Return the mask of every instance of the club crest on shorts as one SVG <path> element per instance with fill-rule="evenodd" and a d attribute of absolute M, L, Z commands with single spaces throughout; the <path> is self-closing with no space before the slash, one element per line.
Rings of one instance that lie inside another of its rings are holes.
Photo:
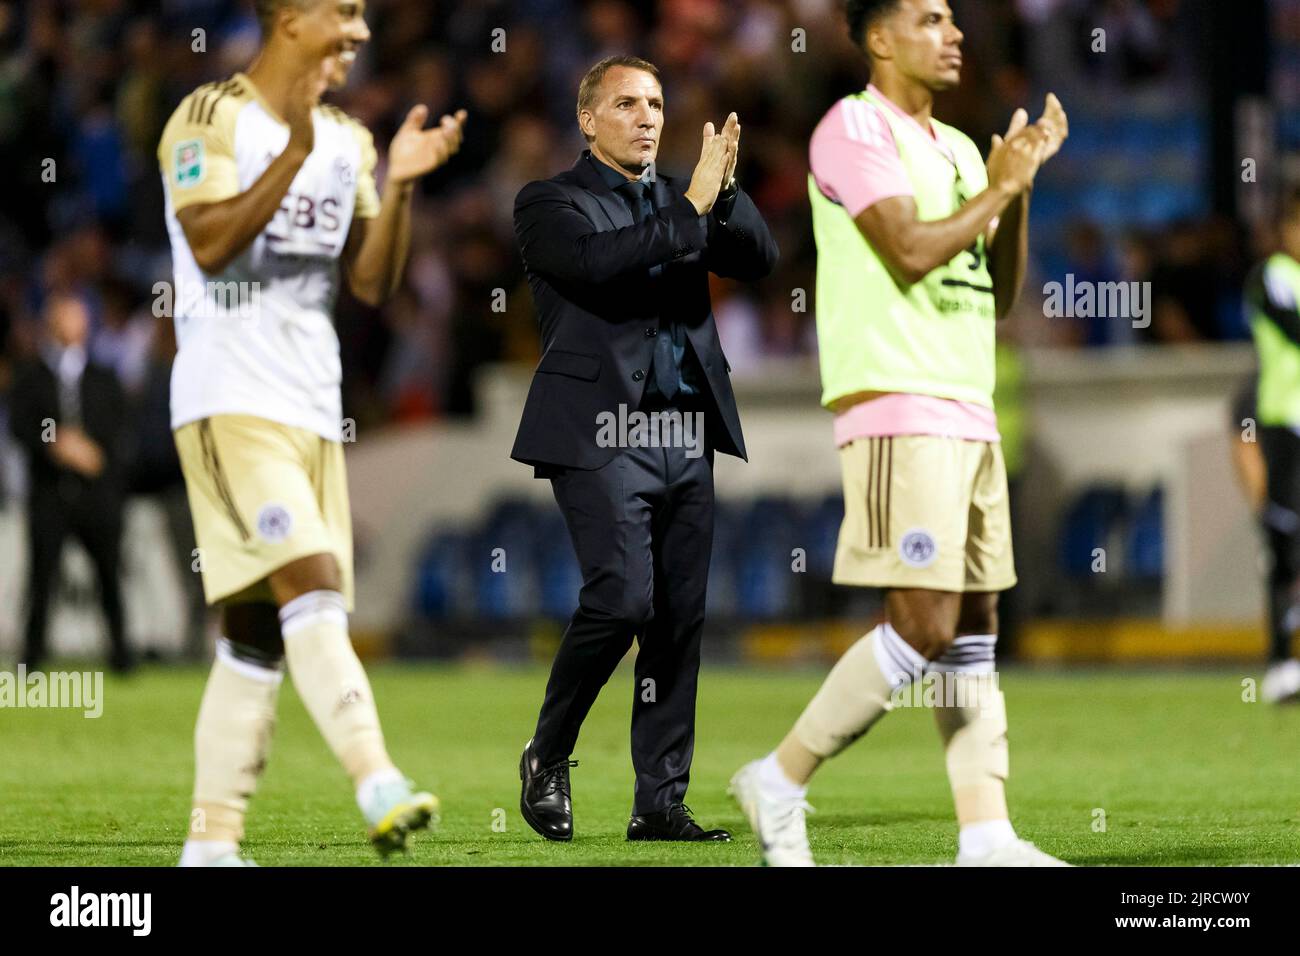
<path fill-rule="evenodd" d="M 259 535 L 269 543 L 279 543 L 288 537 L 292 529 L 292 515 L 282 504 L 268 503 L 259 510 L 257 518 L 257 527 Z"/>
<path fill-rule="evenodd" d="M 910 567 L 921 569 L 928 567 L 933 563 L 937 555 L 937 546 L 932 535 L 924 529 L 917 528 L 907 531 L 901 538 L 899 545 L 899 554 L 902 561 Z"/>

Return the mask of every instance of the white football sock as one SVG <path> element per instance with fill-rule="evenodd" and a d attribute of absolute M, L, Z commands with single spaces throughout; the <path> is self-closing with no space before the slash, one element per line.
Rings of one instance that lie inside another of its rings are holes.
<path fill-rule="evenodd" d="M 808 754 L 823 759 L 836 755 L 867 732 L 893 705 L 893 694 L 900 688 L 920 677 L 924 670 L 925 659 L 905 642 L 888 623 L 882 623 L 851 646 L 837 662 L 792 729 L 791 734 Z"/>
<path fill-rule="evenodd" d="M 760 763 L 758 769 L 759 780 L 765 788 L 782 798 L 793 799 L 800 799 L 806 796 L 806 787 L 800 786 L 789 778 L 780 764 L 774 751 L 765 757 Z"/>
<path fill-rule="evenodd" d="M 959 853 L 966 856 L 981 857 L 1015 841 L 1017 836 L 1009 820 L 988 820 L 961 826 L 959 834 Z"/>
<path fill-rule="evenodd" d="M 356 797 L 359 807 L 365 812 L 369 807 L 373 800 L 375 792 L 379 787 L 396 782 L 404 781 L 404 775 L 396 768 L 387 768 L 370 773 L 361 781 L 356 790 Z"/>
<path fill-rule="evenodd" d="M 288 670 L 301 700 L 355 786 L 372 773 L 393 768 L 385 744 L 369 681 L 349 639 L 346 606 L 342 593 L 320 590 L 303 594 L 280 607 L 279 615 Z"/>
<path fill-rule="evenodd" d="M 963 635 L 956 637 L 942 656 L 927 665 L 927 672 L 944 672 L 978 674 L 992 674 L 995 669 L 995 650 L 997 639 L 995 634 Z"/>
<path fill-rule="evenodd" d="M 244 818 L 249 800 L 266 763 L 275 723 L 276 704 L 283 672 L 277 665 L 255 659 L 249 651 L 223 638 L 217 644 L 215 659 L 205 688 L 195 727 L 195 780 L 188 845 L 194 843 L 218 844 L 236 848 L 244 833 Z"/>
<path fill-rule="evenodd" d="M 889 622 L 882 622 L 874 632 L 875 636 L 872 646 L 880 670 L 895 691 L 919 678 L 926 669 L 928 662 L 924 656 L 909 644 L 893 627 Z"/>

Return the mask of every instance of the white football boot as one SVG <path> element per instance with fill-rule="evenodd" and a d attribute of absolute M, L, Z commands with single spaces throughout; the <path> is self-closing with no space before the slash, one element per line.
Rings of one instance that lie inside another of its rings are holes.
<path fill-rule="evenodd" d="M 760 761 L 756 760 L 742 767 L 732 778 L 728 790 L 747 817 L 759 841 L 765 865 L 777 867 L 815 867 L 807 838 L 805 814 L 814 810 L 804 799 L 783 797 L 772 793 L 763 787 L 759 772 Z"/>
<path fill-rule="evenodd" d="M 369 840 L 383 858 L 397 852 L 406 852 L 409 833 L 438 826 L 440 819 L 440 804 L 437 797 L 426 791 L 415 791 L 413 782 L 401 777 L 375 786 L 361 808 L 369 827 Z"/>
<path fill-rule="evenodd" d="M 1267 703 L 1280 703 L 1289 701 L 1300 695 L 1300 660 L 1291 659 L 1273 664 L 1267 670 L 1260 687 L 1261 698 Z"/>
<path fill-rule="evenodd" d="M 178 867 L 257 867 L 256 863 L 250 859 L 241 856 L 239 847 L 234 843 L 206 844 L 202 842 L 187 842 L 183 848 L 181 858 L 178 862 Z"/>
<path fill-rule="evenodd" d="M 1073 866 L 1038 849 L 1031 842 L 1021 839 L 1017 839 L 981 856 L 959 853 L 955 864 L 960 867 L 1066 867 Z"/>

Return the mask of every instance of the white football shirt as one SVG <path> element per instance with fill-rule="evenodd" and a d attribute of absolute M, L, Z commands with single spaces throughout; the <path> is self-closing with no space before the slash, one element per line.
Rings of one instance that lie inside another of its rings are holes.
<path fill-rule="evenodd" d="M 243 74 L 200 87 L 182 101 L 166 125 L 158 150 L 166 200 L 166 221 L 172 247 L 174 280 L 172 305 L 178 348 L 171 379 L 171 423 L 173 428 L 216 414 L 249 414 L 308 430 L 338 442 L 342 436 L 340 348 L 332 317 L 340 278 L 340 260 L 353 217 L 374 218 L 380 205 L 374 178 L 376 153 L 370 131 L 335 107 L 323 104 L 314 111 L 314 145 L 271 221 L 249 246 L 217 274 L 204 273 L 197 265 L 175 213 L 192 204 L 224 201 L 249 189 L 288 144 L 289 128 L 264 101 L 248 77 Z"/>

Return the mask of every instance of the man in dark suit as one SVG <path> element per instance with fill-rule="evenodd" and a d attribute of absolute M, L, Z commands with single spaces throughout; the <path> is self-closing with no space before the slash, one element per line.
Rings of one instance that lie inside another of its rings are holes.
<path fill-rule="evenodd" d="M 521 813 L 548 840 L 570 840 L 574 833 L 568 768 L 581 725 L 602 686 L 637 638 L 632 735 L 635 795 L 627 839 L 727 840 L 729 833 L 700 828 L 683 805 L 693 752 L 696 689 L 713 527 L 713 452 L 746 457 L 739 417 L 710 305 L 708 273 L 752 282 L 771 272 L 778 249 L 753 203 L 733 180 L 741 128 L 734 112 L 720 131 L 705 125 L 701 158 L 688 184 L 656 173 L 654 165 L 663 124 L 663 94 L 654 65 L 634 57 L 609 57 L 592 68 L 580 85 L 577 120 L 590 147 L 569 172 L 526 186 L 515 200 L 515 228 L 539 317 L 544 353 L 532 383 L 512 455 L 551 481 L 582 568 L 583 588 L 553 665 L 537 727 L 521 758 Z M 637 431 L 638 417 L 652 429 Z"/>
<path fill-rule="evenodd" d="M 29 603 L 23 659 L 31 670 L 44 661 L 48 613 L 58 580 L 64 539 L 71 533 L 81 541 L 95 567 L 111 645 L 110 665 L 118 671 L 130 670 L 134 661 L 126 641 L 120 572 L 120 547 L 124 501 L 120 449 L 124 423 L 124 396 L 113 371 L 87 362 L 89 320 L 84 303 L 74 295 L 51 294 L 44 311 L 48 335 L 39 356 L 18 373 L 11 395 L 11 430 L 17 442 L 27 450 L 30 476 L 29 507 Z"/>

